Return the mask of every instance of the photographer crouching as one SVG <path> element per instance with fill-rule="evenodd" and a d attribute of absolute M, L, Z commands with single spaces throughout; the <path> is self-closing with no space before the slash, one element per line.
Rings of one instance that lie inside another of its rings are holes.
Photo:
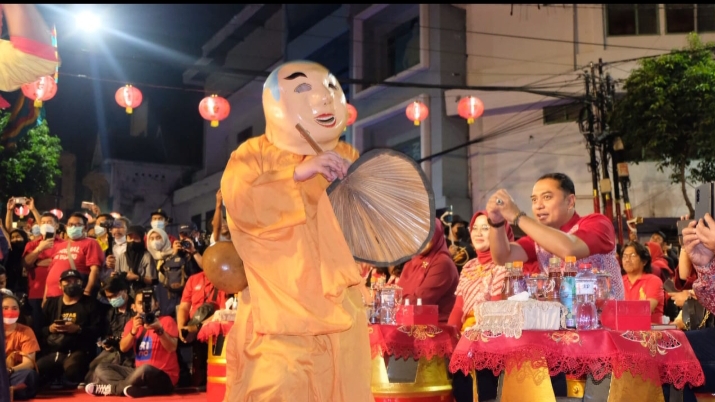
<path fill-rule="evenodd" d="M 127 274 L 122 274 L 112 277 L 104 287 L 101 292 L 106 298 L 111 306 L 106 315 L 106 320 L 107 326 L 99 344 L 102 349 L 101 353 L 90 363 L 90 369 L 85 379 L 86 384 L 97 381 L 94 375 L 97 367 L 103 363 L 108 363 L 117 364 L 129 367 L 133 367 L 134 363 L 134 355 L 132 350 L 125 353 L 121 352 L 119 344 L 123 334 L 127 323 L 131 321 L 135 314 L 132 308 L 134 301 L 129 294 L 129 285 L 125 278 Z"/>
<path fill-rule="evenodd" d="M 173 318 L 166 316 L 156 316 L 159 308 L 155 293 L 150 289 L 144 289 L 136 294 L 134 308 L 138 315 L 126 324 L 123 335 L 119 343 L 119 348 L 124 354 L 134 349 L 136 369 L 112 363 L 102 363 L 95 369 L 95 376 L 96 382 L 88 384 L 84 389 L 89 395 L 123 395 L 134 398 L 158 395 L 167 395 L 172 393 L 179 376 L 179 369 L 176 352 L 178 333 L 177 324 Z"/>

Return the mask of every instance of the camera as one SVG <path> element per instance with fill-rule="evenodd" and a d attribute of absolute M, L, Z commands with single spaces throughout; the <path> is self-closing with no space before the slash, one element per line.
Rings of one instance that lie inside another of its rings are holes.
<path fill-rule="evenodd" d="M 192 248 L 193 244 L 191 240 L 182 240 L 181 243 L 180 242 L 182 248 L 186 250 L 190 250 Z"/>
<path fill-rule="evenodd" d="M 24 197 L 15 197 L 14 201 L 16 206 L 22 206 L 26 205 L 26 198 Z"/>
<path fill-rule="evenodd" d="M 156 316 L 152 309 L 153 295 L 153 290 L 149 288 L 150 289 L 142 289 L 142 300 L 143 312 L 141 316 L 145 324 L 151 324 L 156 320 Z"/>
<path fill-rule="evenodd" d="M 108 337 L 102 341 L 102 345 L 111 348 L 118 349 L 120 340 L 116 337 L 112 336 Z"/>

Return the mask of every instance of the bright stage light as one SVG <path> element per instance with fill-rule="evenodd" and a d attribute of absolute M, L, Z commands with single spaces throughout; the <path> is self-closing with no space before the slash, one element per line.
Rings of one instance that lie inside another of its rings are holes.
<path fill-rule="evenodd" d="M 78 26 L 84 30 L 89 32 L 93 32 L 97 30 L 100 26 L 100 19 L 96 15 L 89 12 L 83 12 L 77 16 L 76 20 Z"/>

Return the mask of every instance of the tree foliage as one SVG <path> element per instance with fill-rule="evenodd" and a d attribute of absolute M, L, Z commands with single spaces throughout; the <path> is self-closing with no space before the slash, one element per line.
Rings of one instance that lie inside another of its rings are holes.
<path fill-rule="evenodd" d="M 626 147 L 642 151 L 630 153 L 635 157 L 630 161 L 636 163 L 648 160 L 655 160 L 659 171 L 669 170 L 672 183 L 680 184 L 685 202 L 693 217 L 694 210 L 687 193 L 686 181 L 702 182 L 715 181 L 715 100 L 715 62 L 712 51 L 715 47 L 711 44 L 703 44 L 695 33 L 689 35 L 689 48 L 653 58 L 642 60 L 639 67 L 631 72 L 624 85 L 625 96 L 616 103 L 610 122 L 611 129 L 620 135 Z M 685 176 L 690 167 L 690 175 Z"/>
<path fill-rule="evenodd" d="M 13 196 L 35 196 L 51 192 L 55 186 L 55 181 L 60 175 L 59 160 L 62 149 L 59 138 L 51 135 L 46 120 L 43 120 L 41 124 L 34 127 L 12 146 L 0 146 L 0 197 L 0 201 L 4 202 Z M 9 113 L 0 111 L 0 134 L 8 124 Z"/>

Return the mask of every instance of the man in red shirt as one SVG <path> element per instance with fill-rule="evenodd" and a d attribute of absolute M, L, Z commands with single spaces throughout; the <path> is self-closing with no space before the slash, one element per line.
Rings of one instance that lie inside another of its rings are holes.
<path fill-rule="evenodd" d="M 179 368 L 176 351 L 178 340 L 178 329 L 175 320 L 168 316 L 157 316 L 152 323 L 145 322 L 146 315 L 143 306 L 143 299 L 150 296 L 138 291 L 133 308 L 138 314 L 126 324 L 120 344 L 120 350 L 124 353 L 134 349 L 136 357 L 135 362 L 136 368 L 102 362 L 95 370 L 96 383 L 90 383 L 84 388 L 87 393 L 93 395 L 123 395 L 134 398 L 156 395 L 167 395 L 172 393 L 179 377 Z M 159 309 L 158 303 L 153 292 L 150 292 L 152 299 L 152 312 L 158 315 Z"/>
<path fill-rule="evenodd" d="M 90 296 L 99 288 L 99 269 L 104 264 L 105 256 L 98 242 L 94 239 L 86 237 L 86 217 L 80 213 L 74 213 L 69 218 L 67 224 L 68 241 L 60 244 L 56 243 L 52 249 L 53 257 L 50 265 L 45 288 L 45 298 L 61 296 L 63 292 L 59 286 L 60 275 L 65 271 L 72 269 L 79 271 L 86 283 L 84 294 Z"/>
<path fill-rule="evenodd" d="M 62 247 L 66 246 L 65 241 L 55 235 L 59 226 L 58 218 L 52 213 L 46 212 L 40 216 L 40 228 L 43 238 L 32 241 L 26 244 L 23 256 L 23 261 L 28 273 L 28 285 L 29 289 L 28 294 L 29 303 L 32 309 L 33 329 L 36 333 L 40 333 L 43 318 L 42 313 L 42 306 L 46 283 L 50 264 L 54 255 L 54 246 Z"/>
<path fill-rule="evenodd" d="M 575 187 L 572 180 L 564 173 L 553 173 L 542 176 L 535 184 L 531 195 L 533 219 L 522 212 L 508 193 L 504 190 L 497 191 L 487 202 L 488 221 L 491 228 L 489 234 L 492 257 L 496 263 L 502 265 L 507 262 L 516 261 L 530 262 L 537 261 L 544 273 L 548 268 L 549 258 L 555 256 L 564 260 L 568 256 L 575 256 L 579 263 L 588 263 L 610 274 L 612 279 L 620 277 L 621 273 L 616 253 L 616 239 L 613 224 L 606 216 L 596 213 L 581 217 L 575 211 Z M 518 227 L 527 235 L 516 242 L 508 242 L 503 223 L 508 221 L 514 227 Z M 613 280 L 613 294 L 617 300 L 625 299 L 622 281 Z"/>

